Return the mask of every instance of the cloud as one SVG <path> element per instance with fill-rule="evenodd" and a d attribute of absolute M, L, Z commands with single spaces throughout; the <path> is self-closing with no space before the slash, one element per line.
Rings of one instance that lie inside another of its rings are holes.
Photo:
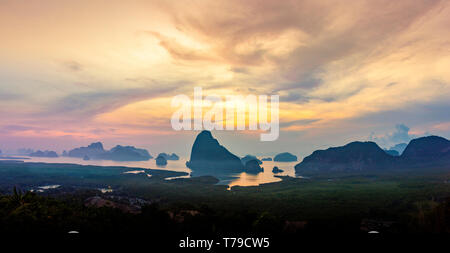
<path fill-rule="evenodd" d="M 232 65 L 234 69 L 242 66 L 253 67 L 268 64 L 274 67 L 272 71 L 280 73 L 280 77 L 297 86 L 314 87 L 321 82 L 305 82 L 305 79 L 317 80 L 327 69 L 327 65 L 344 60 L 363 60 L 381 53 L 385 53 L 386 49 L 380 52 L 380 45 L 393 39 L 429 12 L 439 5 L 440 1 L 425 1 L 403 2 L 384 1 L 368 2 L 357 1 L 348 9 L 348 3 L 340 1 L 329 1 L 322 3 L 315 1 L 287 1 L 283 2 L 263 1 L 216 1 L 212 3 L 197 1 L 180 9 L 178 3 L 174 5 L 169 4 L 165 7 L 178 30 L 185 36 L 203 46 L 201 50 L 178 43 L 176 38 L 171 38 L 155 32 L 148 32 L 160 39 L 160 43 L 174 59 L 191 61 L 198 60 Z M 277 89 L 290 88 L 289 85 L 280 87 Z M 350 68 L 361 67 L 357 65 Z"/>
<path fill-rule="evenodd" d="M 229 71 L 235 72 L 233 73 L 237 73 L 248 74 L 249 73 L 247 69 L 243 67 L 233 67 L 229 69 L 231 70 Z"/>
<path fill-rule="evenodd" d="M 297 120 L 293 121 L 283 122 L 280 123 L 280 127 L 283 128 L 294 126 L 303 126 L 308 125 L 315 122 L 319 121 L 321 119 L 305 119 L 303 120 Z"/>
<path fill-rule="evenodd" d="M 306 97 L 303 94 L 302 96 L 300 91 L 299 93 L 290 92 L 285 95 L 283 94 L 280 95 L 279 101 L 284 103 L 289 102 L 301 103 L 305 103 L 309 101 L 310 98 Z"/>
<path fill-rule="evenodd" d="M 418 136 L 409 133 L 411 129 L 407 126 L 403 124 L 397 124 L 394 131 L 393 132 L 384 134 L 385 135 L 375 136 L 373 132 L 369 138 L 369 139 L 381 145 L 386 147 L 390 145 L 391 146 L 393 146 L 400 143 L 409 143 L 409 141 L 417 137 Z"/>
<path fill-rule="evenodd" d="M 396 130 L 389 136 L 390 141 L 394 142 L 395 143 L 408 142 L 416 136 L 412 135 L 409 134 L 410 128 L 403 124 L 399 124 L 395 126 Z"/>
<path fill-rule="evenodd" d="M 43 130 L 39 127 L 37 127 L 25 125 L 2 125 L 4 126 L 0 126 L 0 133 L 3 134 L 8 134 L 17 132 L 28 131 L 36 131 Z"/>
<path fill-rule="evenodd" d="M 68 61 L 62 63 L 63 67 L 71 71 L 75 72 L 83 70 L 83 67 L 79 62 L 72 60 Z"/>
<path fill-rule="evenodd" d="M 3 101 L 8 101 L 22 99 L 24 96 L 21 94 L 14 93 L 8 92 L 0 92 L 0 100 Z"/>
<path fill-rule="evenodd" d="M 174 59 L 178 60 L 191 61 L 189 62 L 198 61 L 214 61 L 218 59 L 212 56 L 214 55 L 208 55 L 208 52 L 196 49 L 192 49 L 177 42 L 176 39 L 165 36 L 157 32 L 147 31 L 148 34 L 153 36 L 159 39 L 159 44 L 167 50 L 171 55 Z"/>
<path fill-rule="evenodd" d="M 444 136 L 449 134 L 448 98 L 450 94 L 450 51 L 445 50 L 450 44 L 449 28 L 450 5 L 448 1 L 423 0 L 407 1 L 378 0 L 372 1 L 308 0 L 296 1 L 248 0 L 205 1 L 201 0 L 149 1 L 133 4 L 118 2 L 112 5 L 98 5 L 82 1 L 62 4 L 48 1 L 29 3 L 25 9 L 23 3 L 14 1 L 0 10 L 0 27 L 7 33 L 0 47 L 0 110 L 9 125 L 38 126 L 48 129 L 68 130 L 58 134 L 72 133 L 70 128 L 88 132 L 93 129 L 118 129 L 114 134 L 123 134 L 124 130 L 140 134 L 146 128 L 162 128 L 169 122 L 170 112 L 167 107 L 170 97 L 176 93 L 191 94 L 194 86 L 203 86 L 204 93 L 235 94 L 280 94 L 280 120 L 287 138 L 279 146 L 297 148 L 302 140 L 290 137 L 312 138 L 310 143 L 321 142 L 324 147 L 342 141 L 366 138 L 368 129 L 376 130 L 381 141 L 394 142 L 432 130 Z M 400 121 L 412 129 L 405 133 L 405 128 L 391 129 L 392 125 Z M 107 113 L 109 121 L 96 121 Z M 151 106 L 137 106 L 140 101 Z M 123 15 L 117 16 L 117 10 L 121 10 Z M 155 108 L 162 112 L 154 115 Z M 108 131 L 104 135 L 114 135 Z"/>
<path fill-rule="evenodd" d="M 91 118 L 96 116 L 99 114 L 111 111 L 122 106 L 135 102 L 147 99 L 164 96 L 173 93 L 181 83 L 180 83 L 170 85 L 152 88 L 135 88 L 115 90 L 110 90 L 76 93 L 72 93 L 55 101 L 49 105 L 47 110 L 43 113 L 48 114 L 53 114 L 81 116 L 85 119 Z"/>

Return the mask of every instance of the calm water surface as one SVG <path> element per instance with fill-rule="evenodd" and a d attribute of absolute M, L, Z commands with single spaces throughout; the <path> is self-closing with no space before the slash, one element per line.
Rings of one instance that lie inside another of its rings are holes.
<path fill-rule="evenodd" d="M 280 178 L 275 177 L 275 175 L 296 177 L 294 167 L 299 162 L 283 162 L 263 161 L 262 167 L 264 167 L 264 172 L 256 174 L 241 173 L 237 174 L 229 175 L 226 177 L 217 176 L 221 181 L 218 183 L 231 186 L 255 186 L 260 184 L 281 181 Z M 39 157 L 26 157 L 30 158 L 23 161 L 28 162 L 63 163 L 70 163 L 84 165 L 113 166 L 119 166 L 134 167 L 146 169 L 157 169 L 191 173 L 190 169 L 185 166 L 186 160 L 184 157 L 177 161 L 168 161 L 168 164 L 164 167 L 156 166 L 155 159 L 151 159 L 147 161 L 126 161 L 92 160 L 84 160 L 80 158 L 64 157 L 51 158 Z M 273 174 L 272 171 L 274 165 L 285 171 L 283 173 Z M 140 170 L 130 169 L 129 173 L 144 173 Z M 181 176 L 185 178 L 190 176 Z"/>

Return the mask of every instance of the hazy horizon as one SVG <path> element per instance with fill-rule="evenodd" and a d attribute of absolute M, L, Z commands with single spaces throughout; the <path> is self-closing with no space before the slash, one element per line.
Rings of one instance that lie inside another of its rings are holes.
<path fill-rule="evenodd" d="M 394 145 L 382 146 L 377 142 L 385 140 L 377 140 L 376 137 L 365 140 L 359 140 L 355 139 L 345 143 L 340 143 L 333 145 L 326 146 L 324 145 L 314 145 L 302 153 L 297 152 L 297 150 L 289 150 L 285 149 L 268 151 L 269 152 L 262 152 L 258 150 L 242 148 L 242 145 L 239 145 L 240 149 L 229 140 L 230 135 L 217 135 L 222 131 L 212 131 L 213 135 L 216 139 L 218 138 L 219 143 L 227 148 L 232 152 L 241 157 L 242 157 L 248 154 L 261 157 L 268 156 L 272 156 L 284 152 L 288 152 L 298 156 L 300 162 L 303 157 L 304 157 L 319 149 L 326 149 L 330 147 L 342 146 L 353 141 L 372 141 L 384 149 L 392 148 Z M 196 131 L 192 130 L 193 134 L 191 144 L 187 143 L 183 145 L 181 144 L 176 148 L 169 149 L 170 147 L 165 149 L 157 150 L 152 149 L 152 147 L 138 146 L 134 146 L 137 148 L 144 148 L 148 150 L 152 156 L 156 157 L 160 153 L 176 153 L 182 157 L 188 158 L 190 154 L 191 148 L 196 136 L 201 131 Z M 0 149 L 4 155 L 18 155 L 18 149 L 24 149 L 29 148 L 34 150 L 32 151 L 42 150 L 40 151 L 48 150 L 55 151 L 59 154 L 61 154 L 65 151 L 69 151 L 75 148 L 87 146 L 92 143 L 92 142 L 60 150 L 53 150 L 48 148 L 42 147 L 35 148 L 31 147 L 23 147 L 16 149 Z M 407 133 L 400 133 L 399 128 L 407 126 L 401 125 L 397 125 L 397 132 L 395 132 L 390 135 L 390 139 L 395 139 L 399 140 L 396 144 L 406 143 L 407 145 L 411 139 L 418 138 L 423 136 L 418 136 L 410 135 Z M 128 146 L 133 144 L 113 143 L 105 143 L 100 140 L 93 142 L 101 142 L 107 151 L 117 145 Z M 228 147 L 228 145 L 233 146 L 240 152 L 236 152 Z M 432 134 L 426 134 L 425 137 Z M 239 138 L 238 136 L 234 136 L 235 138 Z M 173 151 L 178 149 L 178 152 Z"/>
<path fill-rule="evenodd" d="M 350 4 L 340 1 L 153 1 L 39 1 L 7 0 L 0 3 L 0 30 L 3 36 L 0 48 L 0 149 L 4 151 L 26 148 L 55 150 L 59 152 L 101 141 L 108 149 L 118 144 L 147 148 L 152 155 L 167 152 L 188 156 L 197 131 L 173 131 L 169 118 L 176 108 L 170 108 L 170 100 L 177 94 L 193 95 L 194 87 L 202 87 L 204 94 L 235 95 L 280 95 L 280 136 L 275 142 L 260 142 L 258 132 L 212 131 L 219 142 L 235 154 L 271 155 L 286 151 L 298 155 L 300 159 L 315 150 L 342 145 L 352 141 L 374 141 L 384 149 L 424 135 L 437 135 L 450 139 L 450 71 L 450 30 L 450 1 L 355 1 Z"/>

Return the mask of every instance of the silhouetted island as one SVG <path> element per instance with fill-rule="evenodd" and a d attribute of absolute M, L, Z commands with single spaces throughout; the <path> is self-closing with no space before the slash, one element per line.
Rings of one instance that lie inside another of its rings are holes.
<path fill-rule="evenodd" d="M 198 134 L 194 142 L 191 153 L 190 160 L 185 165 L 194 171 L 199 171 L 215 173 L 223 173 L 242 172 L 244 171 L 244 167 L 240 159 L 240 158 L 228 151 L 225 147 L 221 146 L 217 140 L 213 138 L 211 132 L 205 130 Z"/>
<path fill-rule="evenodd" d="M 384 168 L 391 165 L 393 163 L 394 157 L 389 155 L 374 142 L 352 142 L 344 146 L 327 148 L 327 150 L 319 150 L 315 151 L 310 155 L 304 158 L 303 161 L 295 166 L 296 172 L 307 171 L 335 171 L 356 170 L 377 169 Z"/>
<path fill-rule="evenodd" d="M 144 161 L 148 160 L 153 157 L 148 153 L 148 151 L 144 149 L 135 148 L 134 146 L 124 146 L 118 145 L 106 152 L 97 156 L 96 158 L 105 160 L 126 161 Z"/>
<path fill-rule="evenodd" d="M 57 153 L 54 151 L 44 150 L 46 151 L 37 150 L 39 151 L 34 152 L 29 154 L 29 156 L 36 157 L 48 157 L 53 158 L 58 157 Z"/>
<path fill-rule="evenodd" d="M 167 160 L 163 155 L 159 154 L 157 158 L 155 159 L 156 163 L 156 165 L 160 166 L 164 166 L 167 165 Z"/>
<path fill-rule="evenodd" d="M 248 161 L 253 160 L 255 160 L 259 163 L 257 164 L 262 164 L 262 161 L 257 158 L 256 156 L 250 155 L 246 155 L 245 157 L 241 158 L 241 160 L 244 166 L 245 166 Z"/>
<path fill-rule="evenodd" d="M 409 169 L 413 168 L 428 169 L 434 166 L 439 167 L 445 166 L 446 167 L 450 165 L 450 141 L 444 138 L 436 136 L 429 136 L 415 139 L 411 141 L 403 152 L 401 156 L 392 156 L 388 154 L 383 150 L 374 142 L 353 142 L 341 147 L 335 147 L 324 150 L 320 150 L 314 151 L 311 155 L 304 158 L 303 161 L 295 166 L 296 173 L 311 172 L 340 171 L 384 170 L 395 169 Z"/>
<path fill-rule="evenodd" d="M 30 148 L 18 148 L 20 149 L 16 149 L 18 150 L 16 151 L 18 155 L 28 155 L 34 152 L 34 150 Z"/>
<path fill-rule="evenodd" d="M 297 156 L 294 155 L 288 152 L 284 152 L 276 155 L 273 160 L 277 162 L 292 162 L 297 161 Z"/>
<path fill-rule="evenodd" d="M 423 137 L 411 140 L 407 147 L 405 149 L 400 157 L 400 161 L 402 162 L 403 166 L 416 166 L 435 165 L 445 165 L 450 166 L 450 141 L 445 138 L 437 136 L 430 136 L 426 137 Z"/>
<path fill-rule="evenodd" d="M 165 153 L 161 153 L 157 156 L 162 156 L 167 160 L 179 160 L 179 156 L 174 153 L 170 154 L 170 155 Z"/>
<path fill-rule="evenodd" d="M 275 174 L 284 172 L 284 170 L 280 169 L 276 166 L 274 166 L 272 170 L 273 173 Z"/>
<path fill-rule="evenodd" d="M 264 170 L 260 165 L 258 161 L 259 160 L 253 159 L 248 161 L 247 161 L 244 168 L 245 170 L 245 172 L 253 174 L 259 173 L 264 171 Z"/>
<path fill-rule="evenodd" d="M 272 161 L 272 158 L 268 157 L 264 157 L 266 158 L 262 158 L 261 161 Z"/>
<path fill-rule="evenodd" d="M 85 159 L 86 155 L 90 159 L 104 160 L 125 161 L 145 161 L 151 159 L 152 157 L 147 150 L 133 147 L 135 146 L 124 146 L 118 145 L 108 151 L 103 148 L 103 144 L 100 142 L 92 143 L 86 147 L 82 147 L 73 149 L 66 153 L 68 157 L 76 157 Z"/>
<path fill-rule="evenodd" d="M 101 142 L 94 142 L 96 143 L 92 143 L 86 147 L 81 147 L 73 149 L 66 153 L 68 157 L 74 157 L 83 158 L 84 156 L 88 156 L 93 158 L 102 154 L 106 152 L 106 150 L 104 150 L 103 145 Z"/>

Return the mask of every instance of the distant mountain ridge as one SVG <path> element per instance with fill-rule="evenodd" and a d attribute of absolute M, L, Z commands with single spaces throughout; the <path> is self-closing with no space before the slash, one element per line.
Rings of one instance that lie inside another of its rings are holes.
<path fill-rule="evenodd" d="M 151 159 L 152 157 L 147 150 L 138 148 L 136 148 L 133 146 L 126 146 L 116 145 L 116 146 L 112 148 L 112 149 L 101 154 L 94 158 L 106 160 L 125 161 L 145 161 Z"/>
<path fill-rule="evenodd" d="M 422 167 L 429 165 L 450 166 L 450 141 L 444 138 L 436 136 L 429 136 L 412 140 L 407 146 L 401 156 L 392 156 L 388 154 L 383 150 L 374 142 L 353 142 L 344 146 L 328 148 L 327 150 L 318 150 L 303 159 L 304 160 L 295 166 L 296 173 L 309 172 L 342 171 L 376 170 L 411 167 Z"/>
<path fill-rule="evenodd" d="M 338 171 L 353 170 L 376 169 L 384 167 L 382 166 L 391 165 L 393 162 L 394 158 L 389 155 L 374 142 L 352 142 L 344 146 L 327 148 L 327 150 L 320 150 L 314 151 L 311 155 L 304 158 L 303 161 L 295 166 L 296 171 L 308 170 L 313 171 Z"/>
<path fill-rule="evenodd" d="M 252 174 L 256 174 L 264 171 L 264 170 L 260 165 L 258 161 L 259 160 L 253 159 L 248 161 L 247 161 L 244 166 L 245 172 Z"/>
<path fill-rule="evenodd" d="M 394 150 L 398 152 L 399 154 L 400 155 L 401 155 L 407 146 L 409 144 L 405 143 L 400 143 L 395 145 L 392 147 L 388 149 L 390 150 Z"/>
<path fill-rule="evenodd" d="M 428 164 L 439 163 L 446 163 L 450 165 L 450 141 L 442 137 L 436 136 L 429 136 L 427 137 L 423 137 L 411 140 L 411 141 L 407 146 L 400 157 L 401 161 L 406 165 Z"/>
<path fill-rule="evenodd" d="M 101 142 L 92 143 L 86 147 L 81 147 L 73 149 L 66 153 L 67 156 L 72 157 L 84 158 L 88 157 L 90 159 L 104 160 L 125 161 L 145 161 L 151 159 L 152 157 L 147 150 L 133 147 L 135 146 L 125 146 L 117 145 L 110 150 L 105 150 Z"/>
<path fill-rule="evenodd" d="M 57 153 L 54 151 L 45 150 L 45 151 L 38 150 L 38 151 L 30 153 L 29 156 L 34 157 L 49 157 L 53 158 L 58 157 Z"/>
<path fill-rule="evenodd" d="M 398 151 L 396 150 L 392 150 L 394 149 L 386 150 L 387 149 L 383 150 L 388 154 L 392 156 L 399 156 L 400 155 Z"/>
<path fill-rule="evenodd" d="M 96 143 L 92 143 L 86 147 L 81 147 L 70 150 L 67 154 L 67 156 L 72 157 L 77 157 L 82 158 L 86 156 L 91 157 L 95 157 L 102 154 L 106 152 L 106 150 L 104 150 L 103 145 L 101 142 L 94 142 Z"/>

